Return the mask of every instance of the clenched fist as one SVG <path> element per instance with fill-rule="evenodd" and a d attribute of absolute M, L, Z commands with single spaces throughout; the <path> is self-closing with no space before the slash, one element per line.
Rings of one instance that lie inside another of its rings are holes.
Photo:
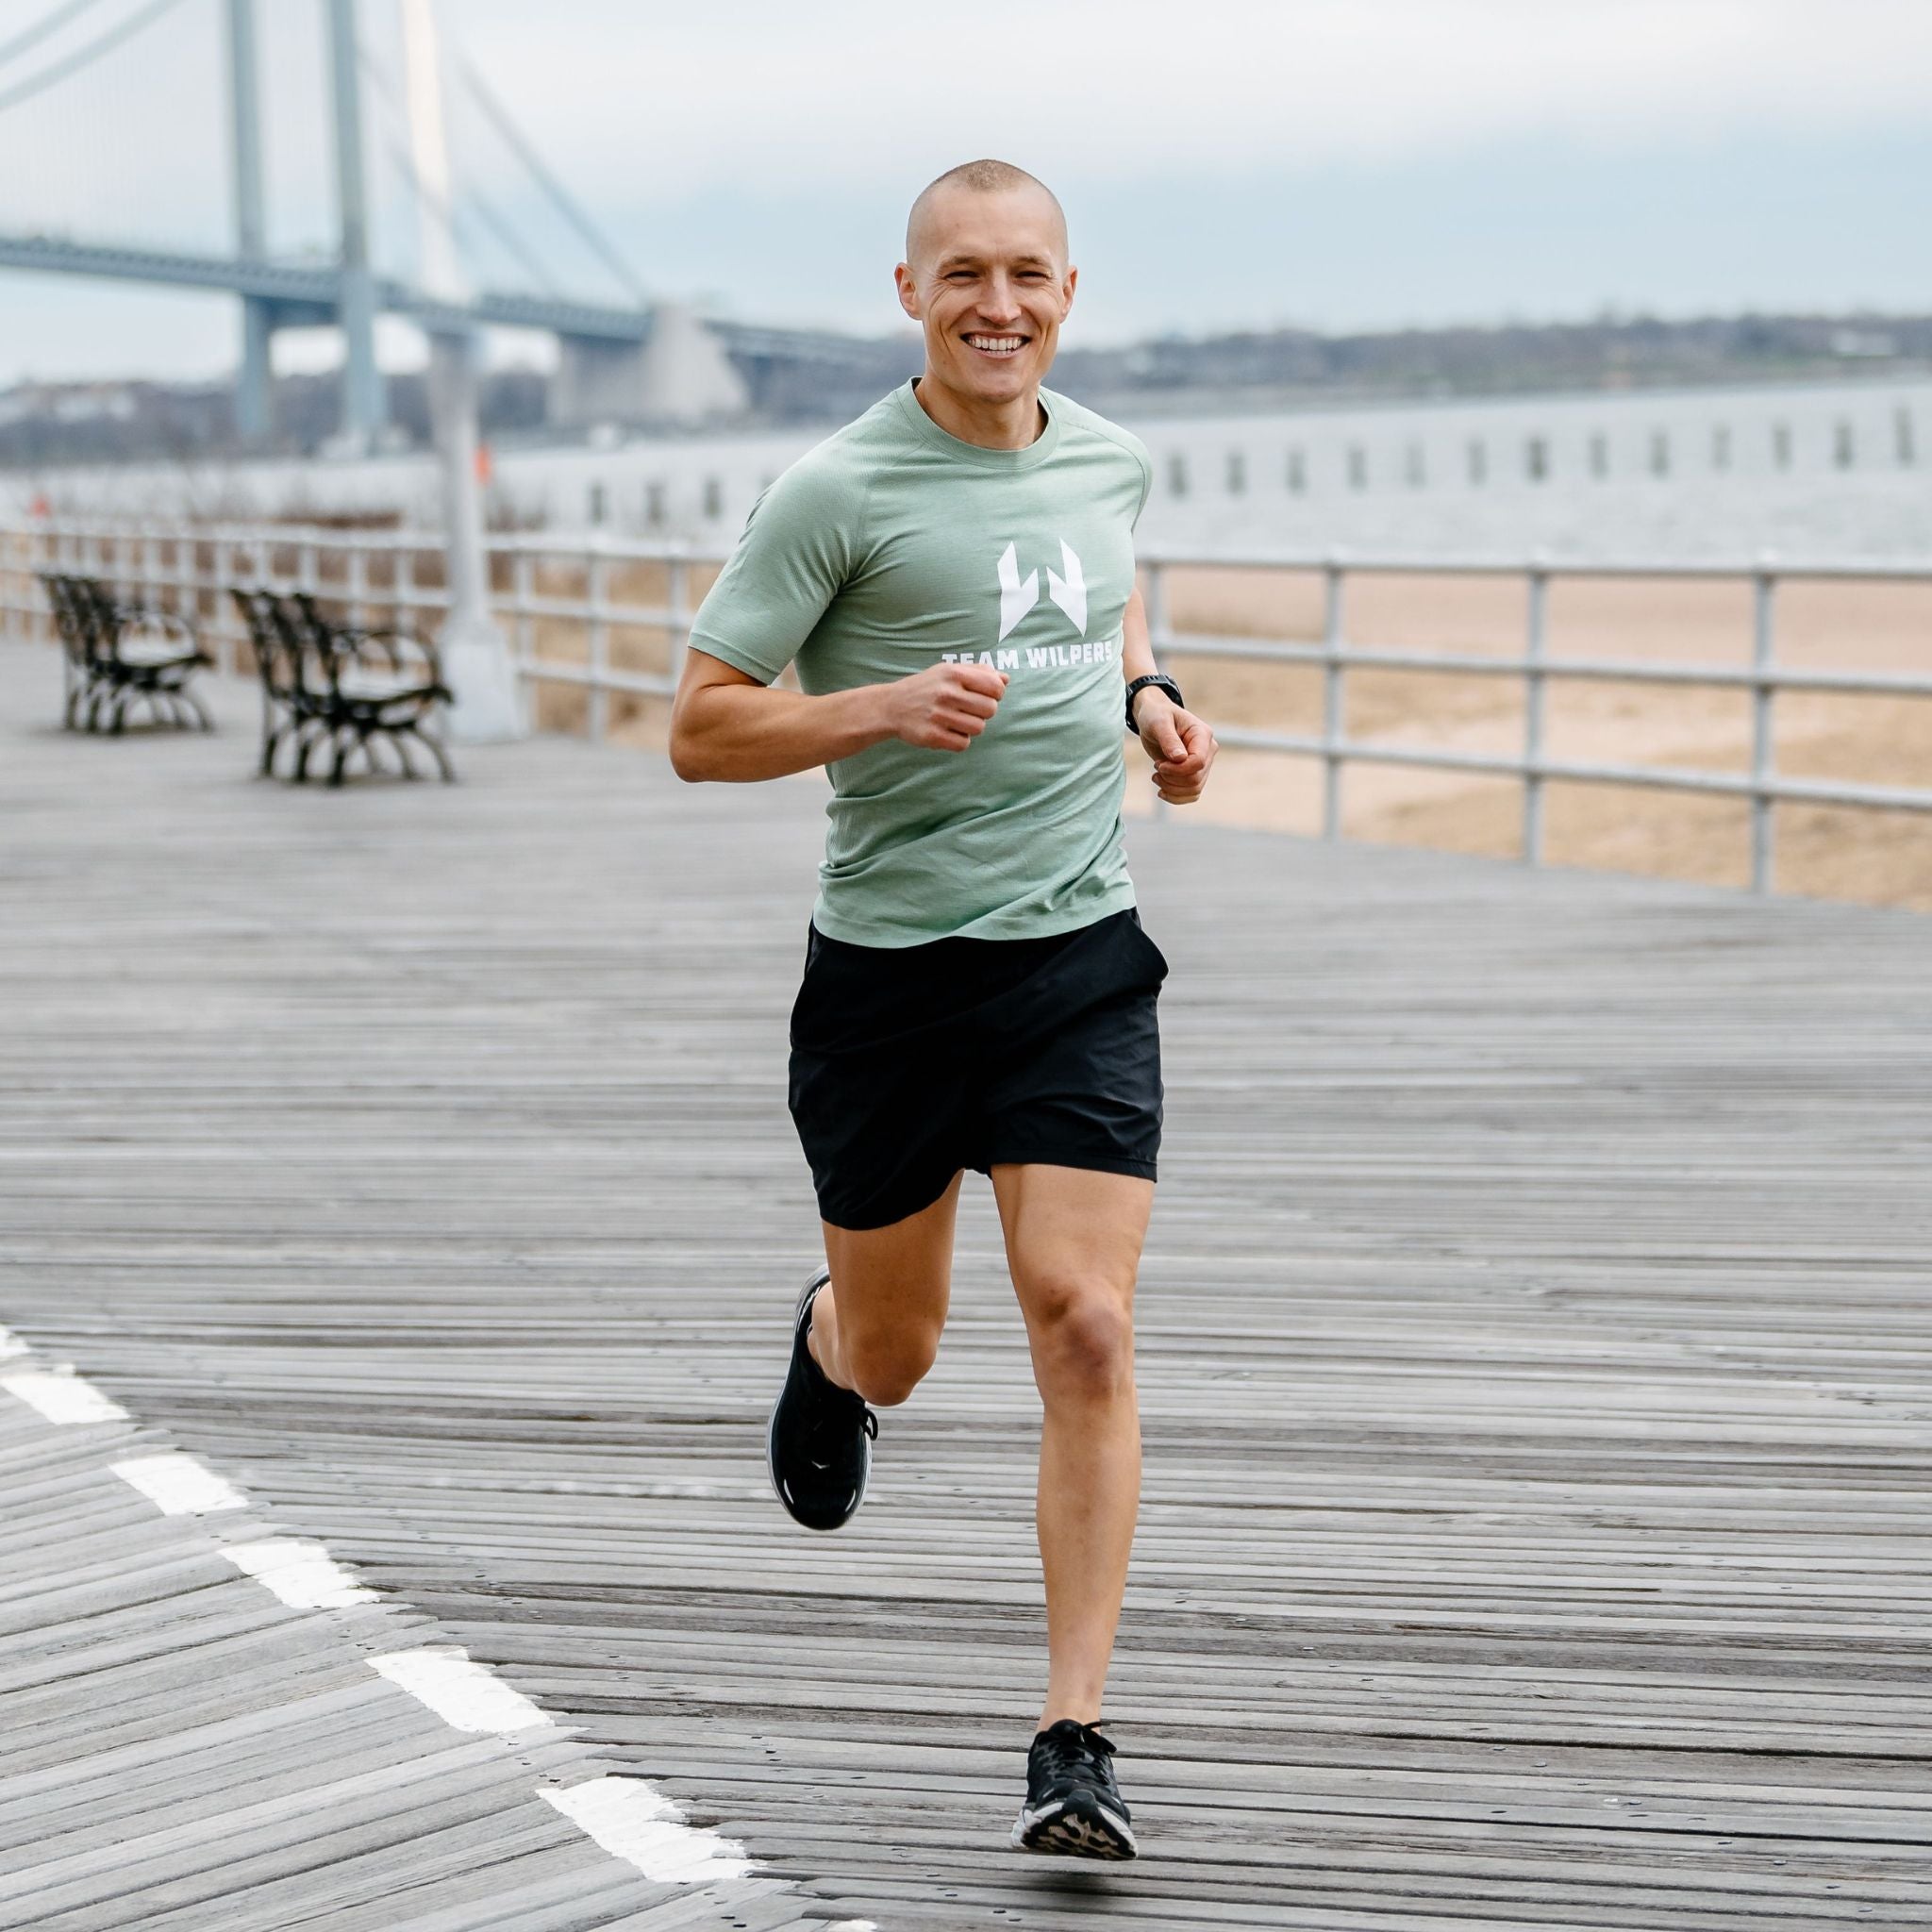
<path fill-rule="evenodd" d="M 941 662 L 917 674 L 881 687 L 884 719 L 891 735 L 915 746 L 958 752 L 966 749 L 992 717 L 1008 681 L 1008 675 L 983 665 Z"/>
<path fill-rule="evenodd" d="M 1164 692 L 1151 687 L 1138 695 L 1134 716 L 1142 747 L 1154 761 L 1153 784 L 1160 798 L 1171 806 L 1191 803 L 1200 799 L 1219 746 L 1208 723 L 1171 702 Z"/>

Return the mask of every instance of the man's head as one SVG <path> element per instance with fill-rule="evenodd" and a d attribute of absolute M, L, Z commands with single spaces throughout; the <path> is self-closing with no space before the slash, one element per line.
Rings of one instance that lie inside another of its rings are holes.
<path fill-rule="evenodd" d="M 1057 198 L 1036 177 L 1008 163 L 984 158 L 953 169 L 930 184 L 916 200 L 908 216 L 906 257 L 894 274 L 903 308 L 924 326 L 928 373 L 946 387 L 978 403 L 1012 401 L 1037 387 L 1054 360 L 1059 329 L 1073 300 L 1077 273 L 1069 263 L 1066 221 Z"/>

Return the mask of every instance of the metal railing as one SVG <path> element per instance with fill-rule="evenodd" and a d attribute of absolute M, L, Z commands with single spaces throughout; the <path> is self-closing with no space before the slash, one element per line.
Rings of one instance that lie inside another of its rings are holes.
<path fill-rule="evenodd" d="M 1777 589 L 1790 579 L 1932 583 L 1932 564 L 1781 564 L 1765 558 L 1749 564 L 1557 564 L 1544 559 L 1457 563 L 1383 557 L 1329 557 L 1213 558 L 1213 567 L 1320 572 L 1324 582 L 1324 636 L 1319 644 L 1176 633 L 1168 619 L 1166 574 L 1176 566 L 1210 562 L 1169 557 L 1143 560 L 1151 635 L 1159 658 L 1228 658 L 1322 669 L 1324 730 L 1318 737 L 1212 724 L 1222 745 L 1309 757 L 1323 762 L 1323 836 L 1333 841 L 1342 833 L 1342 773 L 1349 762 L 1457 772 L 1516 779 L 1523 790 L 1521 857 L 1533 865 L 1544 859 L 1544 787 L 1552 780 L 1737 797 L 1751 803 L 1751 889 L 1761 893 L 1774 890 L 1774 812 L 1780 802 L 1932 813 L 1932 788 L 1780 777 L 1775 769 L 1775 696 L 1782 691 L 1932 699 L 1932 678 L 1781 667 L 1775 657 Z M 1549 656 L 1548 588 L 1557 579 L 1749 580 L 1753 591 L 1753 658 L 1749 667 Z M 1742 690 L 1752 694 L 1752 755 L 1749 774 L 1659 766 L 1554 760 L 1544 747 L 1547 687 L 1557 680 Z M 1345 639 L 1345 589 L 1349 575 L 1522 578 L 1527 585 L 1527 619 L 1522 656 L 1360 648 Z M 1441 673 L 1522 681 L 1524 723 L 1522 749 L 1514 755 L 1484 754 L 1355 740 L 1345 730 L 1349 671 Z"/>
<path fill-rule="evenodd" d="M 0 621 L 18 635 L 53 636 L 37 570 L 101 575 L 137 599 L 193 619 L 221 670 L 232 674 L 248 669 L 246 631 L 227 591 L 234 586 L 306 591 L 344 607 L 350 624 L 379 622 L 430 628 L 447 608 L 441 535 L 435 531 L 341 530 L 301 525 L 197 526 L 125 522 L 0 525 Z M 584 729 L 595 741 L 608 735 L 611 693 L 666 700 L 674 694 L 695 606 L 691 595 L 691 571 L 724 562 L 723 555 L 669 541 L 625 542 L 591 535 L 491 534 L 487 540 L 494 613 L 507 628 L 528 714 L 534 688 L 552 683 L 585 692 Z M 626 668 L 609 661 L 612 633 L 627 629 L 659 632 L 665 641 L 663 670 Z M 611 595 L 612 572 L 630 563 L 660 566 L 665 582 L 661 603 L 623 602 Z M 557 623 L 580 630 L 585 652 L 580 663 L 539 651 L 541 627 Z M 548 566 L 581 577 L 582 596 L 549 594 L 540 582 Z"/>
<path fill-rule="evenodd" d="M 1522 788 L 1521 857 L 1532 864 L 1543 861 L 1545 788 L 1553 781 L 1730 797 L 1749 802 L 1752 888 L 1774 890 L 1775 809 L 1788 803 L 1932 814 L 1932 787 L 1782 777 L 1775 767 L 1776 697 L 1785 691 L 1932 700 L 1932 677 L 1783 667 L 1775 657 L 1778 588 L 1789 579 L 1932 583 L 1932 565 L 1808 562 L 1568 564 L 1535 558 L 1457 563 L 1378 556 L 1156 557 L 1141 559 L 1151 631 L 1161 662 L 1220 658 L 1320 670 L 1323 678 L 1322 732 L 1307 735 L 1212 721 L 1223 746 L 1317 759 L 1323 768 L 1323 835 L 1342 837 L 1343 774 L 1350 764 L 1417 768 L 1514 779 Z M 14 632 L 52 636 L 34 570 L 61 569 L 108 576 L 142 599 L 196 618 L 225 670 L 240 670 L 246 641 L 225 589 L 238 583 L 305 589 L 346 604 L 352 623 L 442 610 L 440 538 L 433 532 L 347 532 L 300 526 L 228 527 L 45 523 L 0 526 L 0 619 Z M 537 687 L 552 683 L 584 691 L 583 729 L 594 740 L 609 731 L 612 695 L 665 700 L 675 691 L 692 617 L 691 572 L 724 561 L 716 549 L 584 534 L 512 533 L 489 539 L 496 613 L 508 627 L 527 712 Z M 1753 596 L 1752 660 L 1748 666 L 1551 656 L 1547 648 L 1549 587 L 1563 578 L 1748 581 Z M 1752 700 L 1749 772 L 1552 759 L 1545 748 L 1547 691 L 1561 680 L 1744 691 Z M 1353 575 L 1517 579 L 1526 584 L 1526 625 L 1519 656 L 1359 647 L 1346 637 L 1346 587 Z M 1351 672 L 1424 673 L 1521 681 L 1524 724 L 1520 750 L 1487 754 L 1354 738 L 1346 730 Z M 1319 573 L 1324 586 L 1323 639 L 1317 643 L 1176 632 L 1169 619 L 1170 573 L 1178 568 Z M 611 635 L 627 627 L 661 634 L 663 667 L 641 670 L 611 663 Z M 612 598 L 612 575 L 638 564 L 662 571 L 663 599 L 644 605 Z M 540 652 L 540 626 L 559 625 L 582 631 L 581 662 Z M 582 595 L 554 594 L 540 580 L 561 570 L 580 579 Z"/>

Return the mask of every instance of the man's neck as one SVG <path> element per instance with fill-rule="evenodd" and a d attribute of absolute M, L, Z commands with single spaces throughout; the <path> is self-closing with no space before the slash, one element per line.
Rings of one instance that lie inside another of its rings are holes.
<path fill-rule="evenodd" d="M 988 448 L 1013 450 L 1028 447 L 1044 433 L 1048 419 L 1039 401 L 1037 384 L 1011 401 L 990 403 L 944 388 L 929 369 L 914 385 L 913 395 L 926 414 L 945 432 L 962 441 Z"/>

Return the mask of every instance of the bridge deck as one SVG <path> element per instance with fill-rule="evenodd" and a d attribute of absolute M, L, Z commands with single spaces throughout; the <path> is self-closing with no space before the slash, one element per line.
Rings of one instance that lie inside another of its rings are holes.
<path fill-rule="evenodd" d="M 1169 1151 L 1141 1293 L 1149 1490 L 1110 1709 L 1149 1855 L 1135 1868 L 1067 1869 L 1003 1850 L 1042 1646 L 1028 1512 L 1037 1409 L 983 1182 L 968 1189 L 954 1324 L 933 1380 L 883 1427 L 873 1500 L 837 1539 L 792 1532 L 764 1490 L 760 1430 L 816 1223 L 781 1098 L 784 1034 L 819 839 L 814 784 L 682 789 L 655 759 L 550 741 L 465 758 L 462 786 L 302 791 L 250 781 L 250 699 L 224 691 L 219 737 L 63 738 L 53 655 L 0 653 L 0 1310 L 25 1345 L 0 1374 L 66 1361 L 131 1420 L 65 1423 L 0 1398 L 5 1538 L 0 1923 L 51 1926 L 763 1927 L 781 1925 L 1540 1928 L 1924 1926 L 1932 1917 L 1925 1487 L 1932 1449 L 1930 925 L 1910 917 L 1150 823 L 1132 836 L 1147 920 L 1168 953 Z M 533 1795 L 610 1768 L 650 1779 L 758 1861 L 754 1877 L 651 1883 Z M 457 1732 L 366 1669 L 369 1656 L 457 1643 L 558 1721 L 508 1740 Z M 271 1529 L 318 1540 L 380 1595 L 341 1609 L 286 1607 L 221 1553 Z M 109 1466 L 177 1446 L 241 1489 L 246 1507 L 163 1517 Z"/>

